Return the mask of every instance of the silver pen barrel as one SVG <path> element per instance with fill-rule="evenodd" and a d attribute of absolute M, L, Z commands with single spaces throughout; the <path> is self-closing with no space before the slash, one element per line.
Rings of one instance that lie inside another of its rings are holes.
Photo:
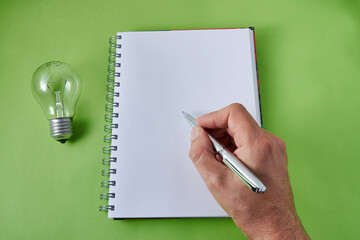
<path fill-rule="evenodd" d="M 266 191 L 265 185 L 235 156 L 221 144 L 212 136 L 208 133 L 209 138 L 210 138 L 217 153 L 221 157 L 223 161 L 234 173 L 238 175 L 249 188 L 256 193 L 262 193 Z M 195 127 L 197 126 L 195 118 L 185 112 L 182 112 L 185 118 L 191 127 Z"/>

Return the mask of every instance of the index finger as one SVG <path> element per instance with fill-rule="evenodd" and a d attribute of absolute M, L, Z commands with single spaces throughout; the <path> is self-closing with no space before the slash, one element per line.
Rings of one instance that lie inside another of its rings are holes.
<path fill-rule="evenodd" d="M 252 136 L 253 136 L 255 131 L 260 128 L 256 121 L 253 118 L 243 105 L 235 103 L 224 108 L 214 112 L 209 113 L 197 118 L 196 121 L 198 125 L 204 128 L 211 129 L 226 128 L 229 134 L 229 135 L 233 137 L 237 146 L 240 146 Z"/>

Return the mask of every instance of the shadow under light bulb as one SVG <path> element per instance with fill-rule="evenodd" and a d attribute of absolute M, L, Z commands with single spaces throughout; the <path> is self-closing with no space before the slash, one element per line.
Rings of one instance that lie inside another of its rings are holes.
<path fill-rule="evenodd" d="M 63 143 L 71 137 L 73 133 L 73 127 L 72 122 L 75 112 L 75 107 L 81 92 L 81 82 L 79 77 L 70 65 L 59 61 L 52 61 L 42 65 L 37 69 L 33 75 L 31 85 L 32 91 L 34 96 L 41 106 L 46 116 L 50 123 L 50 130 L 51 136 L 59 142 Z"/>

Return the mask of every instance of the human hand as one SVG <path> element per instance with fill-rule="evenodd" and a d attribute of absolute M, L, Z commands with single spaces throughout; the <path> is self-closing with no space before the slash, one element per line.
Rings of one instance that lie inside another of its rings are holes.
<path fill-rule="evenodd" d="M 287 157 L 285 143 L 278 137 L 261 128 L 243 106 L 239 104 L 232 104 L 220 110 L 205 115 L 196 119 L 198 127 L 193 128 L 191 135 L 191 149 L 189 155 L 209 190 L 216 200 L 229 215 L 246 236 L 251 239 L 309 239 L 297 215 L 294 204 L 292 191 L 287 170 Z M 243 183 L 241 179 L 224 164 L 214 150 L 212 143 L 203 128 L 207 129 L 207 131 L 231 151 L 264 183 L 268 190 L 263 194 L 257 194 L 253 192 Z"/>

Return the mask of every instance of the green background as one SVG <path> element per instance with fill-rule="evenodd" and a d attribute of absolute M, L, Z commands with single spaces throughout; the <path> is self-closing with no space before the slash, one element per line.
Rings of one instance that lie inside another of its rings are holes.
<path fill-rule="evenodd" d="M 298 213 L 309 235 L 315 239 L 356 239 L 360 236 L 359 151 L 360 33 L 360 3 L 354 0 L 300 1 L 217 1 L 213 0 L 151 1 L 95 1 L 53 0 L 33 1 L 1 0 L 0 5 L 0 212 L 0 239 L 229 239 L 245 239 L 230 219 L 180 219 L 115 221 L 98 211 L 98 206 L 105 203 L 99 199 L 101 181 L 103 134 L 108 48 L 108 37 L 120 31 L 187 29 L 212 28 L 255 27 L 264 128 L 286 140 L 289 159 L 289 170 Z M 48 123 L 30 91 L 30 78 L 37 67 L 50 60 L 60 60 L 71 64 L 82 77 L 83 89 L 77 108 L 75 119 L 75 137 L 63 146 L 49 137 Z"/>

